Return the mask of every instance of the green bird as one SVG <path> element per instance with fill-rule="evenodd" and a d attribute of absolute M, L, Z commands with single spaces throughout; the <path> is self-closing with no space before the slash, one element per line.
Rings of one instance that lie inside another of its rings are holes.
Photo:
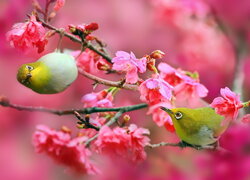
<path fill-rule="evenodd" d="M 57 52 L 53 52 L 43 56 L 37 61 L 33 63 L 23 64 L 19 69 L 17 75 L 17 79 L 20 83 L 38 93 L 43 94 L 53 94 L 61 92 L 65 90 L 77 77 L 78 71 L 74 57 L 70 55 Z"/>
<path fill-rule="evenodd" d="M 162 106 L 162 110 L 166 111 L 172 119 L 177 135 L 181 140 L 190 145 L 203 147 L 212 145 L 216 145 L 219 138 L 224 132 L 227 128 L 229 124 L 228 120 L 227 122 L 222 122 L 225 118 L 216 113 L 214 109 L 209 107 L 198 108 L 194 109 L 188 108 L 181 108 L 169 109 Z"/>

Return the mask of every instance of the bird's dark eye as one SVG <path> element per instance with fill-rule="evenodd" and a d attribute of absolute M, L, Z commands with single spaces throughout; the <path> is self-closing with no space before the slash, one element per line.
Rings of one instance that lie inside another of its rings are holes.
<path fill-rule="evenodd" d="M 175 117 L 177 120 L 181 119 L 183 115 L 182 114 L 181 112 L 177 112 L 175 115 Z"/>
<path fill-rule="evenodd" d="M 31 71 L 35 68 L 34 67 L 27 65 L 26 68 L 30 71 Z"/>

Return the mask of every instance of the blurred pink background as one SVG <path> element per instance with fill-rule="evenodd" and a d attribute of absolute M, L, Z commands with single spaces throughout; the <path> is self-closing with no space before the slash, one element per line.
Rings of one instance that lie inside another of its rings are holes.
<path fill-rule="evenodd" d="M 246 0 L 239 2 L 235 0 L 207 0 L 209 6 L 198 0 L 185 0 L 179 1 L 155 0 L 66 0 L 66 4 L 58 13 L 52 24 L 58 27 L 65 27 L 69 24 L 76 24 L 97 22 L 101 28 L 94 34 L 108 44 L 108 50 L 113 57 L 117 50 L 132 51 L 139 57 L 158 49 L 166 53 L 164 61 L 174 66 L 186 70 L 199 72 L 201 81 L 209 90 L 209 94 L 206 100 L 210 103 L 219 93 L 220 88 L 227 86 L 231 88 L 236 64 L 234 45 L 206 15 L 210 5 L 214 8 L 219 18 L 231 29 L 235 32 L 236 39 L 240 33 L 249 38 L 250 1 Z M 167 147 L 152 149 L 147 149 L 148 158 L 145 162 L 135 167 L 125 162 L 114 162 L 96 156 L 96 161 L 104 173 L 99 176 L 81 176 L 70 173 L 62 166 L 55 163 L 45 155 L 35 153 L 32 143 L 32 135 L 37 124 L 44 124 L 50 127 L 58 129 L 64 124 L 77 133 L 76 120 L 73 116 L 58 116 L 36 112 L 23 112 L 7 108 L 0 107 L 0 179 L 16 180 L 43 179 L 108 179 L 173 179 L 178 180 L 193 179 L 250 179 L 250 126 L 234 125 L 222 138 L 221 143 L 234 152 L 228 157 L 219 153 Z M 52 95 L 43 95 L 37 94 L 17 82 L 16 77 L 17 68 L 22 64 L 33 61 L 40 57 L 36 52 L 24 54 L 11 47 L 5 38 L 6 32 L 10 30 L 14 23 L 23 21 L 32 10 L 31 1 L 27 0 L 1 0 L 0 5 L 0 95 L 8 97 L 11 102 L 18 104 L 62 109 L 82 107 L 80 100 L 83 95 L 92 91 L 91 81 L 81 76 L 63 93 Z M 179 141 L 174 134 L 167 132 L 165 128 L 160 128 L 154 124 L 150 116 L 146 115 L 146 110 L 130 113 L 133 122 L 152 131 L 150 137 L 153 144 L 161 141 L 172 142 Z M 126 91 L 119 93 L 115 101 L 116 106 L 140 103 L 138 93 L 131 93 Z M 54 36 L 49 42 L 44 53 L 45 54 L 52 51 L 56 48 L 58 36 Z M 65 38 L 62 46 L 69 49 L 79 49 L 79 45 Z M 246 78 L 244 91 L 246 99 L 250 97 L 250 80 Z M 244 69 L 246 77 L 249 77 L 250 61 L 247 57 Z M 129 93 L 130 98 L 124 98 Z M 98 87 L 97 90 L 104 88 Z"/>

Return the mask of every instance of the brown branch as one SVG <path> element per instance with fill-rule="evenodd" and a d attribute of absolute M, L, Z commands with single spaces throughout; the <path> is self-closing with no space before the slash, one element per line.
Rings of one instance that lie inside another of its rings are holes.
<path fill-rule="evenodd" d="M 88 41 L 82 42 L 82 40 L 71 34 L 66 32 L 64 32 L 63 36 L 67 37 L 73 41 L 78 43 L 82 45 L 83 47 L 83 45 L 89 49 L 93 51 L 104 58 L 105 59 L 109 62 L 111 63 L 112 58 L 107 55 L 104 53 L 100 51 L 89 42 Z M 61 30 L 55 27 L 50 24 L 49 24 L 37 17 L 37 20 L 41 22 L 42 22 L 43 26 L 44 26 L 49 29 L 53 30 L 57 33 L 61 34 Z"/>
<path fill-rule="evenodd" d="M 43 112 L 57 115 L 61 116 L 62 115 L 70 115 L 75 114 L 75 111 L 82 114 L 88 114 L 100 112 L 117 112 L 123 110 L 121 111 L 127 112 L 136 110 L 144 108 L 148 107 L 147 106 L 147 104 L 141 103 L 143 104 L 139 104 L 128 106 L 119 107 L 109 108 L 103 108 L 95 107 L 79 109 L 60 110 L 55 109 L 51 109 L 42 107 L 24 106 L 10 103 L 8 99 L 0 96 L 0 105 L 4 107 L 9 107 L 17 110 L 24 111 L 39 112 Z"/>
<path fill-rule="evenodd" d="M 226 153 L 230 153 L 229 151 L 221 147 L 216 143 L 214 145 L 200 146 L 193 145 L 186 143 L 182 141 L 178 142 L 180 143 L 173 143 L 163 142 L 156 144 L 149 144 L 145 147 L 154 148 L 155 148 L 163 146 L 169 146 L 173 147 L 188 148 L 186 147 L 192 148 L 198 150 L 215 150 Z"/>
<path fill-rule="evenodd" d="M 138 86 L 136 85 L 132 85 L 124 83 L 122 82 L 124 81 L 120 81 L 116 82 L 104 79 L 93 75 L 79 68 L 78 70 L 80 74 L 81 74 L 89 79 L 93 80 L 99 84 L 102 84 L 108 86 L 116 87 L 125 89 L 130 90 L 134 90 L 134 91 L 138 90 Z"/>

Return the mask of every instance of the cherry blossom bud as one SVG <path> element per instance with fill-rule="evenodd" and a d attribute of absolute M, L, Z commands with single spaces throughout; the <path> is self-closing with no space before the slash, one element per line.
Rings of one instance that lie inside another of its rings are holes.
<path fill-rule="evenodd" d="M 49 20 L 53 19 L 56 15 L 56 12 L 51 12 L 48 18 Z"/>
<path fill-rule="evenodd" d="M 71 132 L 71 128 L 70 130 L 67 126 L 62 126 L 61 129 L 62 132 L 71 134 L 72 130 Z"/>
<path fill-rule="evenodd" d="M 165 53 L 159 50 L 154 50 L 156 51 L 153 51 L 150 55 L 151 58 L 155 59 L 159 59 L 164 58 L 162 57 L 166 54 Z"/>
<path fill-rule="evenodd" d="M 99 27 L 97 23 L 94 22 L 86 25 L 85 26 L 85 31 L 87 31 L 91 32 L 97 30 Z"/>
<path fill-rule="evenodd" d="M 155 64 L 156 60 L 153 58 L 149 58 L 151 59 L 147 59 L 147 69 L 156 73 L 158 72 L 157 67 L 156 69 Z"/>
<path fill-rule="evenodd" d="M 96 64 L 98 69 L 101 70 L 106 71 L 111 69 L 111 67 L 109 63 L 105 60 L 104 59 L 100 59 L 97 63 L 98 64 Z"/>
<path fill-rule="evenodd" d="M 124 119 L 123 123 L 126 123 L 132 118 L 127 114 L 123 116 L 123 121 Z"/>
<path fill-rule="evenodd" d="M 68 28 L 71 33 L 74 34 L 76 31 L 77 30 L 75 25 L 70 24 L 69 26 L 68 24 Z"/>

